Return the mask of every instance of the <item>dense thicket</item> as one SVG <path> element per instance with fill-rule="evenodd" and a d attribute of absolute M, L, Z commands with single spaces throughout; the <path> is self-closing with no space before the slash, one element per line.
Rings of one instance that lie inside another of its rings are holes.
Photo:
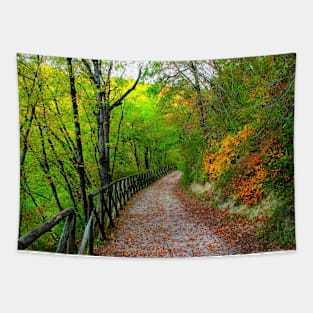
<path fill-rule="evenodd" d="M 206 192 L 201 195 L 209 205 L 246 215 L 260 224 L 260 234 L 266 242 L 276 242 L 283 248 L 295 247 L 293 167 L 293 138 L 295 54 L 208 61 L 171 62 L 120 62 L 49 57 L 19 54 L 17 58 L 20 113 L 20 175 L 21 179 L 20 206 L 20 234 L 25 233 L 59 211 L 69 207 L 77 208 L 80 218 L 79 226 L 83 227 L 86 213 L 86 194 L 116 178 L 171 163 L 176 163 L 184 173 L 183 180 L 186 185 L 192 182 L 207 183 Z M 35 248 L 48 250 L 60 233 L 61 226 L 40 240 Z"/>
<path fill-rule="evenodd" d="M 167 78 L 167 84 L 171 91 L 164 94 L 164 99 L 176 108 L 173 119 L 181 130 L 181 149 L 184 156 L 183 160 L 184 180 L 186 184 L 195 181 L 203 183 L 207 182 L 206 191 L 203 195 L 210 205 L 233 212 L 246 214 L 260 224 L 260 234 L 267 243 L 276 242 L 283 248 L 295 247 L 294 189 L 293 137 L 294 107 L 295 54 L 209 61 L 185 62 L 167 62 L 167 71 L 171 73 Z"/>

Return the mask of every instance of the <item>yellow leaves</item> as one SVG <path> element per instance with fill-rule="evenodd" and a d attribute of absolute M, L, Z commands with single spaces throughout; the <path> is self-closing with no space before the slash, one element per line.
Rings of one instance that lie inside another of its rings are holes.
<path fill-rule="evenodd" d="M 217 151 L 212 153 L 208 153 L 204 158 L 204 170 L 210 175 L 211 179 L 216 179 L 228 171 L 231 166 L 233 160 L 238 156 L 239 152 L 239 148 L 249 137 L 252 133 L 254 129 L 250 126 L 246 125 L 243 129 L 235 134 L 229 135 L 220 143 L 216 141 L 212 141 L 211 144 L 212 150 Z"/>
<path fill-rule="evenodd" d="M 161 90 L 159 94 L 159 95 L 161 98 L 167 95 L 167 94 L 169 90 L 169 88 L 164 85 Z"/>
<path fill-rule="evenodd" d="M 215 180 L 226 174 L 231 170 L 236 170 L 229 185 L 229 186 L 233 191 L 235 199 L 242 201 L 244 204 L 249 205 L 257 204 L 263 196 L 264 192 L 264 184 L 268 179 L 269 173 L 265 166 L 261 161 L 262 149 L 259 154 L 248 155 L 244 156 L 240 154 L 242 150 L 241 148 L 250 137 L 254 130 L 251 126 L 247 125 L 235 134 L 229 135 L 222 141 L 219 143 L 217 142 L 211 143 L 211 153 L 207 153 L 204 159 L 204 169 L 209 175 L 211 179 Z M 273 145 L 271 144 L 264 150 L 268 153 L 276 156 L 282 154 L 282 149 L 279 145 L 275 145 L 275 149 L 269 149 Z"/>

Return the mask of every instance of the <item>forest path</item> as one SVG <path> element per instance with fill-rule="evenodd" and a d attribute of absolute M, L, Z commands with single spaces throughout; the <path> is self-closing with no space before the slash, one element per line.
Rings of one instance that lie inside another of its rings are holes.
<path fill-rule="evenodd" d="M 121 212 L 119 217 L 116 221 L 116 226 L 108 242 L 97 246 L 96 253 L 98 255 L 110 256 L 149 257 L 180 257 L 203 256 L 232 254 L 239 253 L 233 248 L 226 244 L 224 240 L 214 233 L 210 228 L 210 222 L 205 211 L 201 210 L 194 210 L 180 200 L 178 195 L 175 191 L 178 186 L 182 173 L 177 171 L 162 178 L 134 195 Z"/>

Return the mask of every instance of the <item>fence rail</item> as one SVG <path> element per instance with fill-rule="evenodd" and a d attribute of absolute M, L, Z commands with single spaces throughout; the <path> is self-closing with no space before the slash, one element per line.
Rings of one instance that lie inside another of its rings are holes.
<path fill-rule="evenodd" d="M 51 230 L 51 229 L 65 219 L 66 220 L 62 234 L 56 252 L 75 253 L 75 230 L 76 216 L 76 212 L 74 208 L 67 208 L 46 222 L 35 228 L 29 232 L 18 239 L 18 249 L 23 250 L 30 246 L 32 243 L 44 234 Z"/>
<path fill-rule="evenodd" d="M 114 219 L 119 216 L 119 211 L 124 207 L 126 203 L 133 194 L 144 188 L 176 168 L 175 166 L 170 165 L 158 169 L 149 171 L 145 173 L 133 175 L 116 180 L 107 185 L 102 187 L 88 195 L 88 220 L 78 253 L 79 254 L 83 254 L 87 251 L 90 256 L 94 253 L 94 239 L 102 240 L 107 240 L 106 231 L 107 230 L 114 227 Z"/>
<path fill-rule="evenodd" d="M 125 206 L 127 202 L 133 194 L 146 187 L 171 171 L 177 168 L 173 165 L 170 165 L 143 173 L 133 175 L 118 179 L 105 186 L 103 186 L 88 195 L 88 212 L 87 221 L 82 239 L 81 239 L 79 248 L 77 248 L 75 243 L 76 221 L 76 212 L 74 208 L 69 208 L 61 212 L 50 220 L 39 226 L 18 239 L 18 249 L 22 250 L 25 249 L 41 236 L 52 229 L 55 225 L 59 224 L 62 220 L 66 219 L 61 237 L 58 244 L 56 252 L 64 253 L 79 254 L 94 254 L 94 240 L 107 240 L 107 232 L 114 227 L 114 219 L 119 216 L 119 211 Z"/>

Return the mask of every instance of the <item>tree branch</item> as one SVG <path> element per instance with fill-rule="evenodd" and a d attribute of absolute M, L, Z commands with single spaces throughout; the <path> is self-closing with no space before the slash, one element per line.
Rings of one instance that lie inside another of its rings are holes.
<path fill-rule="evenodd" d="M 116 107 L 122 104 L 122 102 L 128 95 L 129 94 L 135 89 L 138 83 L 141 76 L 142 70 L 140 67 L 139 71 L 138 76 L 135 82 L 131 88 L 126 91 L 123 95 L 110 106 L 109 111 L 111 111 Z"/>
<path fill-rule="evenodd" d="M 88 72 L 88 74 L 90 78 L 94 83 L 94 84 L 98 85 L 98 83 L 93 73 L 90 65 L 86 59 L 82 59 L 82 61 L 86 68 Z"/>

